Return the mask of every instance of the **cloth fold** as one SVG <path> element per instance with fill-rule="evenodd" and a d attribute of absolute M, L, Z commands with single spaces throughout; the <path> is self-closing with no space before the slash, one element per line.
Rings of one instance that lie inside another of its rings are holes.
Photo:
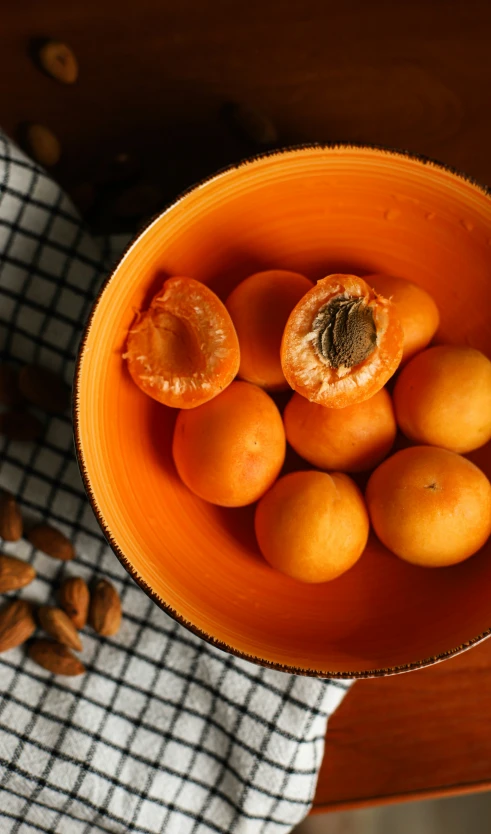
<path fill-rule="evenodd" d="M 0 438 L 0 485 L 16 495 L 26 519 L 51 522 L 71 538 L 78 554 L 74 563 L 60 563 L 36 550 L 27 542 L 2 543 L 2 550 L 34 563 L 38 577 L 18 595 L 38 603 L 53 602 L 53 589 L 65 575 L 78 575 L 90 582 L 97 574 L 111 579 L 121 597 L 124 615 L 121 631 L 113 638 L 99 638 L 88 630 L 82 634 L 87 674 L 73 679 L 52 676 L 27 658 L 24 647 L 0 655 L 0 829 L 3 834 L 127 834 L 272 834 L 290 831 L 309 811 L 322 758 L 326 723 L 351 683 L 299 677 L 259 667 L 224 653 L 191 634 L 146 598 L 113 556 L 86 501 L 73 451 L 70 417 L 39 415 L 44 427 L 39 443 L 19 443 Z M 126 241 L 115 237 L 101 243 L 91 237 L 66 194 L 0 132 L 0 360 L 17 364 L 35 362 L 61 374 L 71 384 L 80 333 L 100 284 Z"/>

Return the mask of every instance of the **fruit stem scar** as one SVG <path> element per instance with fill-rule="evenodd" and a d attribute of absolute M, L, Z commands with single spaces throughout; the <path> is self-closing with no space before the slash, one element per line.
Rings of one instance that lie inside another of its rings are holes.
<path fill-rule="evenodd" d="M 364 298 L 350 297 L 345 294 L 340 294 L 329 300 L 318 312 L 311 329 L 315 335 L 314 346 L 319 355 L 327 364 L 336 369 L 342 367 L 350 368 L 359 364 L 369 357 L 376 347 L 377 341 L 377 333 L 372 310 Z"/>

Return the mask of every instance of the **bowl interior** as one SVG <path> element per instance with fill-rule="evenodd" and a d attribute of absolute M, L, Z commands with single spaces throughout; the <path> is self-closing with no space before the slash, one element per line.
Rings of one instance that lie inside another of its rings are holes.
<path fill-rule="evenodd" d="M 404 564 L 372 539 L 358 564 L 337 581 L 316 586 L 300 584 L 272 570 L 259 555 L 253 532 L 253 507 L 235 510 L 213 507 L 193 496 L 178 480 L 170 454 L 175 413 L 140 393 L 129 377 L 122 359 L 126 333 L 135 313 L 170 275 L 189 275 L 210 285 L 222 298 L 249 273 L 276 267 L 302 272 L 314 280 L 336 271 L 393 273 L 421 284 L 434 295 L 443 317 L 437 340 L 471 345 L 491 354 L 491 198 L 481 188 L 441 167 L 400 154 L 368 148 L 336 147 L 288 151 L 245 163 L 200 185 L 153 222 L 133 244 L 105 287 L 94 310 L 80 358 L 76 390 L 77 440 L 82 469 L 97 513 L 113 545 L 135 578 L 180 620 L 223 646 L 257 660 L 320 675 L 366 675 L 432 661 L 478 638 L 491 627 L 491 542 L 482 552 L 458 566 L 435 571 Z M 491 452 L 488 446 L 470 456 L 491 476 Z"/>

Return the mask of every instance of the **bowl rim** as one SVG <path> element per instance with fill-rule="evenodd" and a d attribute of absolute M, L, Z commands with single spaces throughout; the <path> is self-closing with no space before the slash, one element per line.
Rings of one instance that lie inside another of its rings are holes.
<path fill-rule="evenodd" d="M 366 670 L 340 671 L 325 671 L 279 663 L 241 651 L 209 634 L 182 616 L 159 596 L 143 578 L 139 576 L 128 558 L 121 550 L 103 516 L 92 488 L 83 450 L 79 420 L 82 365 L 89 334 L 103 296 L 123 261 L 147 230 L 157 221 L 185 199 L 189 194 L 206 185 L 224 177 L 231 172 L 268 158 L 313 150 L 366 150 L 392 157 L 408 159 L 447 173 L 473 186 L 487 198 L 491 198 L 491 188 L 459 169 L 418 152 L 371 143 L 334 141 L 325 143 L 302 143 L 267 150 L 244 158 L 237 162 L 229 164 L 191 185 L 180 193 L 160 211 L 151 217 L 133 236 L 100 286 L 83 329 L 77 353 L 72 392 L 72 415 L 76 457 L 87 497 L 100 527 L 111 549 L 132 579 L 159 608 L 192 633 L 220 650 L 256 665 L 295 675 L 337 680 L 366 679 L 390 676 L 428 667 L 468 650 L 491 636 L 491 626 L 480 634 L 457 646 L 434 655 L 405 664 Z"/>

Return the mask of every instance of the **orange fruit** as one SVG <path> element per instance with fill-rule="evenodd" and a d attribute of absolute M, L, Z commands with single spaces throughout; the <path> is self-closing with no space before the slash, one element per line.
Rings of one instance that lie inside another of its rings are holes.
<path fill-rule="evenodd" d="M 482 471 L 468 460 L 453 452 L 436 447 L 418 446 L 399 451 L 381 464 L 370 477 L 366 492 L 367 506 L 375 532 L 384 545 L 402 559 L 415 564 L 431 567 L 447 566 L 463 561 L 481 548 L 491 533 L 491 484 Z"/>
<path fill-rule="evenodd" d="M 401 372 L 394 389 L 394 404 L 397 422 L 405 435 L 415 442 L 439 446 L 460 453 L 466 453 L 483 445 L 491 439 L 491 362 L 484 354 L 470 347 L 449 345 L 443 345 L 430 348 L 414 357 Z"/>
<path fill-rule="evenodd" d="M 296 304 L 313 285 L 306 277 L 298 273 L 282 270 L 270 270 L 251 275 L 239 284 L 228 297 L 226 304 L 238 336 L 241 354 L 240 359 L 239 376 L 243 379 L 258 385 L 268 390 L 284 390 L 289 388 L 281 367 L 280 351 L 283 332 L 289 315 Z"/>
<path fill-rule="evenodd" d="M 365 276 L 364 280 L 378 293 L 391 300 L 395 307 L 401 324 L 404 336 L 402 362 L 405 362 L 428 345 L 438 329 L 440 318 L 438 307 L 430 294 L 420 286 L 404 279 L 389 275 L 376 274 Z"/>
<path fill-rule="evenodd" d="M 391 399 L 386 389 L 382 389 L 370 399 L 343 409 L 332 409 L 310 402 L 295 392 L 285 409 L 283 417 L 287 440 L 299 455 L 319 469 L 349 472 L 362 472 L 372 469 L 386 457 L 392 448 L 396 436 L 397 428 Z"/>
<path fill-rule="evenodd" d="M 125 357 L 132 378 L 142 391 L 167 406 L 182 408 L 193 408 L 213 398 L 232 382 L 239 368 L 240 354 L 237 335 L 227 310 L 215 293 L 202 283 L 190 278 L 175 277 L 166 281 L 145 312 L 139 312 L 128 333 Z"/>
<path fill-rule="evenodd" d="M 272 567 L 300 581 L 314 583 L 332 580 L 352 567 L 360 557 L 366 545 L 369 529 L 369 520 L 363 497 L 358 488 L 348 476 L 340 473 L 329 474 L 310 470 L 291 473 L 279 479 L 260 501 L 256 509 L 255 527 L 258 544 L 264 557 Z"/>
<path fill-rule="evenodd" d="M 176 422 L 173 440 L 173 457 L 178 472 L 182 480 L 191 491 L 205 500 L 218 505 L 232 507 L 247 505 L 260 498 L 276 479 L 284 462 L 286 442 L 281 416 L 273 400 L 261 389 L 249 383 L 236 381 L 214 399 L 194 409 L 180 412 Z"/>
<path fill-rule="evenodd" d="M 374 292 L 363 279 L 350 275 L 335 274 L 320 280 L 297 304 L 288 318 L 281 345 L 281 360 L 284 374 L 291 387 L 310 401 L 332 408 L 342 408 L 367 400 L 384 386 L 400 363 L 403 346 L 403 333 L 394 305 Z"/>

